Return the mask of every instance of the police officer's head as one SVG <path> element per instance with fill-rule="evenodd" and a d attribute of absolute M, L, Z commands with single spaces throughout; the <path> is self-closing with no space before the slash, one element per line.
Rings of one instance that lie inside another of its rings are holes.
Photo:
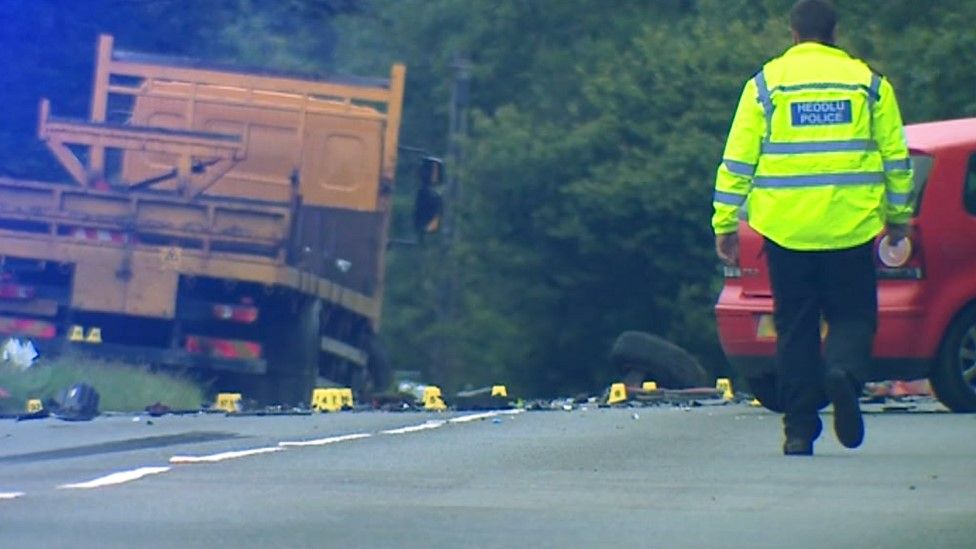
<path fill-rule="evenodd" d="M 802 42 L 813 41 L 828 44 L 834 44 L 837 18 L 835 8 L 830 0 L 799 0 L 794 5 L 790 13 L 790 23 L 795 42 Z"/>

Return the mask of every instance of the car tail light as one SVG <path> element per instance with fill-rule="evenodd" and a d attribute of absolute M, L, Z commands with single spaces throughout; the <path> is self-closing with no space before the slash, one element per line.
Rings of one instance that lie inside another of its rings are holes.
<path fill-rule="evenodd" d="M 252 305 L 213 304 L 212 309 L 212 314 L 216 319 L 248 324 L 256 321 L 258 317 L 258 308 Z"/>
<path fill-rule="evenodd" d="M 878 258 L 885 267 L 894 268 L 903 267 L 909 260 L 912 254 L 912 239 L 907 237 L 901 240 L 896 244 L 892 244 L 888 235 L 886 235 L 879 241 L 878 252 Z"/>
<path fill-rule="evenodd" d="M 911 236 L 907 236 L 896 245 L 891 244 L 888 235 L 884 235 L 878 242 L 877 251 L 877 257 L 879 262 L 878 271 L 879 278 L 886 279 L 900 279 L 919 280 L 924 278 L 922 255 L 920 247 L 920 236 L 917 228 L 913 228 Z"/>

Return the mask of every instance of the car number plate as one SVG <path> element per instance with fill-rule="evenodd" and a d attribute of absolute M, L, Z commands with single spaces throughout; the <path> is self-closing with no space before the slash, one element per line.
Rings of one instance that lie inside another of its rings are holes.
<path fill-rule="evenodd" d="M 757 338 L 764 339 L 776 339 L 777 336 L 772 314 L 761 314 L 758 316 L 757 327 Z M 821 339 L 825 338 L 828 332 L 828 326 L 825 320 L 821 320 L 820 329 L 820 333 Z"/>
<path fill-rule="evenodd" d="M 776 331 L 772 315 L 766 314 L 761 314 L 758 319 L 757 326 L 757 337 L 761 339 L 776 339 Z"/>

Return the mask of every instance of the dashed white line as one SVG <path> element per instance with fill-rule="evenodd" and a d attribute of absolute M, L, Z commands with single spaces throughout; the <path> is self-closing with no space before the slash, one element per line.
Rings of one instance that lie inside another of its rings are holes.
<path fill-rule="evenodd" d="M 520 409 L 514 409 L 512 410 L 498 410 L 456 417 L 449 420 L 450 423 L 463 423 L 496 417 L 500 415 L 515 415 L 524 411 Z"/>
<path fill-rule="evenodd" d="M 26 494 L 23 492 L 0 492 L 0 500 L 6 500 L 15 499 L 23 496 Z"/>
<path fill-rule="evenodd" d="M 277 446 L 225 452 L 201 456 L 173 456 L 168 460 L 172 464 L 210 463 L 281 451 L 291 447 L 319 446 L 371 437 L 371 433 L 357 433 L 300 441 L 281 441 Z M 151 475 L 159 474 L 169 471 L 171 467 L 142 467 L 133 470 L 114 473 L 85 482 L 65 484 L 58 487 L 64 489 L 87 489 L 120 484 L 136 480 Z M 380 433 L 393 435 L 411 433 L 439 428 L 449 423 L 454 424 L 463 423 L 496 417 L 500 415 L 511 415 L 520 413 L 524 410 L 498 410 L 455 417 L 448 420 L 429 420 L 421 424 L 380 431 Z M 14 499 L 26 495 L 22 492 L 0 492 L 0 500 Z"/>
<path fill-rule="evenodd" d="M 417 425 L 381 431 L 384 434 L 403 434 L 438 428 L 446 424 L 446 421 L 442 420 L 429 420 L 424 423 Z"/>
<path fill-rule="evenodd" d="M 269 447 L 246 450 L 224 452 L 216 454 L 201 456 L 172 456 L 168 462 L 174 464 L 201 463 L 210 463 L 245 457 L 255 455 L 281 451 L 285 449 L 277 445 L 276 447 Z"/>
<path fill-rule="evenodd" d="M 120 484 L 140 479 L 141 478 L 150 475 L 163 473 L 170 470 L 170 467 L 144 467 L 133 470 L 114 473 L 85 482 L 61 485 L 59 488 L 66 489 L 87 489 Z"/>
<path fill-rule="evenodd" d="M 366 438 L 373 435 L 366 433 L 343 435 L 311 440 L 299 441 L 287 441 L 279 442 L 278 445 L 282 447 L 293 447 L 318 446 L 341 442 L 351 440 Z"/>

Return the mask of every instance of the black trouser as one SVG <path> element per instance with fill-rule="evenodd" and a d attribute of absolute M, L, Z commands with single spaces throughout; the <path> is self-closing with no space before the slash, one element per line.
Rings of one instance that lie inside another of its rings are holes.
<path fill-rule="evenodd" d="M 784 426 L 787 437 L 815 438 L 822 430 L 818 411 L 827 404 L 823 383 L 825 370 L 837 368 L 847 372 L 858 385 L 866 379 L 877 320 L 877 282 L 873 256 L 873 241 L 848 249 L 822 251 L 797 251 L 788 249 L 766 239 L 765 248 L 774 299 L 774 322 L 777 332 L 776 359 L 779 397 L 784 409 Z M 821 319 L 826 320 L 827 332 L 821 361 Z"/>

